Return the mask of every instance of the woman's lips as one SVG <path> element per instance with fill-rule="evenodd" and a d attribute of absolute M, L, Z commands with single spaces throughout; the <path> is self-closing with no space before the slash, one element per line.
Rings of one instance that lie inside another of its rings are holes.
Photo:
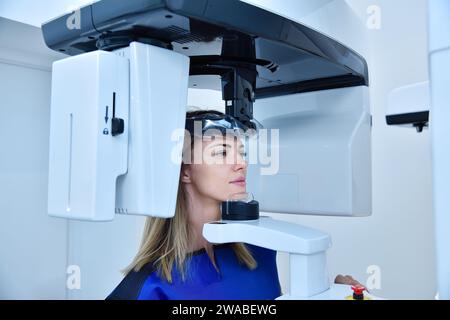
<path fill-rule="evenodd" d="M 234 181 L 229 182 L 231 183 L 239 186 L 245 187 L 246 186 L 246 182 L 245 179 L 241 178 Z"/>

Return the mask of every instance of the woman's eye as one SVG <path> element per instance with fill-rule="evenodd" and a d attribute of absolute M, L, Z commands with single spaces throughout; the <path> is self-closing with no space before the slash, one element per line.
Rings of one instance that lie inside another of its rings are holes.
<path fill-rule="evenodd" d="M 245 158 L 247 155 L 247 153 L 245 152 L 241 152 L 241 156 Z"/>
<path fill-rule="evenodd" d="M 227 154 L 226 150 L 220 150 L 222 151 L 217 151 L 213 152 L 213 156 L 218 156 L 218 155 L 222 156 L 226 156 Z"/>

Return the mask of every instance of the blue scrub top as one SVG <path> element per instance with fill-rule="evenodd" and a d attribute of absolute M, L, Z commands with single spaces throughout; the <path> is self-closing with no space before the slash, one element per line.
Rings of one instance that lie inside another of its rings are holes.
<path fill-rule="evenodd" d="M 272 300 L 282 295 L 276 265 L 276 251 L 245 244 L 259 265 L 251 271 L 245 264 L 240 264 L 230 244 L 213 245 L 215 259 L 220 272 L 215 269 L 205 249 L 197 251 L 186 261 L 186 280 L 182 281 L 180 272 L 175 265 L 172 270 L 172 284 L 160 278 L 152 264 L 147 264 L 138 272 L 130 272 L 106 299 L 168 300 Z"/>

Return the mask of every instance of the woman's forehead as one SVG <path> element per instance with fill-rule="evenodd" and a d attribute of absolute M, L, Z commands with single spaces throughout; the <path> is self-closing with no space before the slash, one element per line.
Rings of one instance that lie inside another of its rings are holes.
<path fill-rule="evenodd" d="M 227 135 L 223 136 L 222 135 L 218 136 L 204 136 L 202 140 L 203 144 L 204 147 L 208 147 L 223 146 L 223 145 L 231 147 L 243 147 L 243 144 L 242 139 L 237 136 L 233 135 Z M 200 139 L 196 140 L 200 142 Z"/>

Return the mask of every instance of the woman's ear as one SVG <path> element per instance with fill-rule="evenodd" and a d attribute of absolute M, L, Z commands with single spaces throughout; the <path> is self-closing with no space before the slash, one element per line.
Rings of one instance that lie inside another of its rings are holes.
<path fill-rule="evenodd" d="M 189 166 L 187 165 L 183 165 L 181 171 L 181 175 L 180 179 L 182 183 L 188 184 L 192 182 L 191 177 L 191 171 Z"/>

